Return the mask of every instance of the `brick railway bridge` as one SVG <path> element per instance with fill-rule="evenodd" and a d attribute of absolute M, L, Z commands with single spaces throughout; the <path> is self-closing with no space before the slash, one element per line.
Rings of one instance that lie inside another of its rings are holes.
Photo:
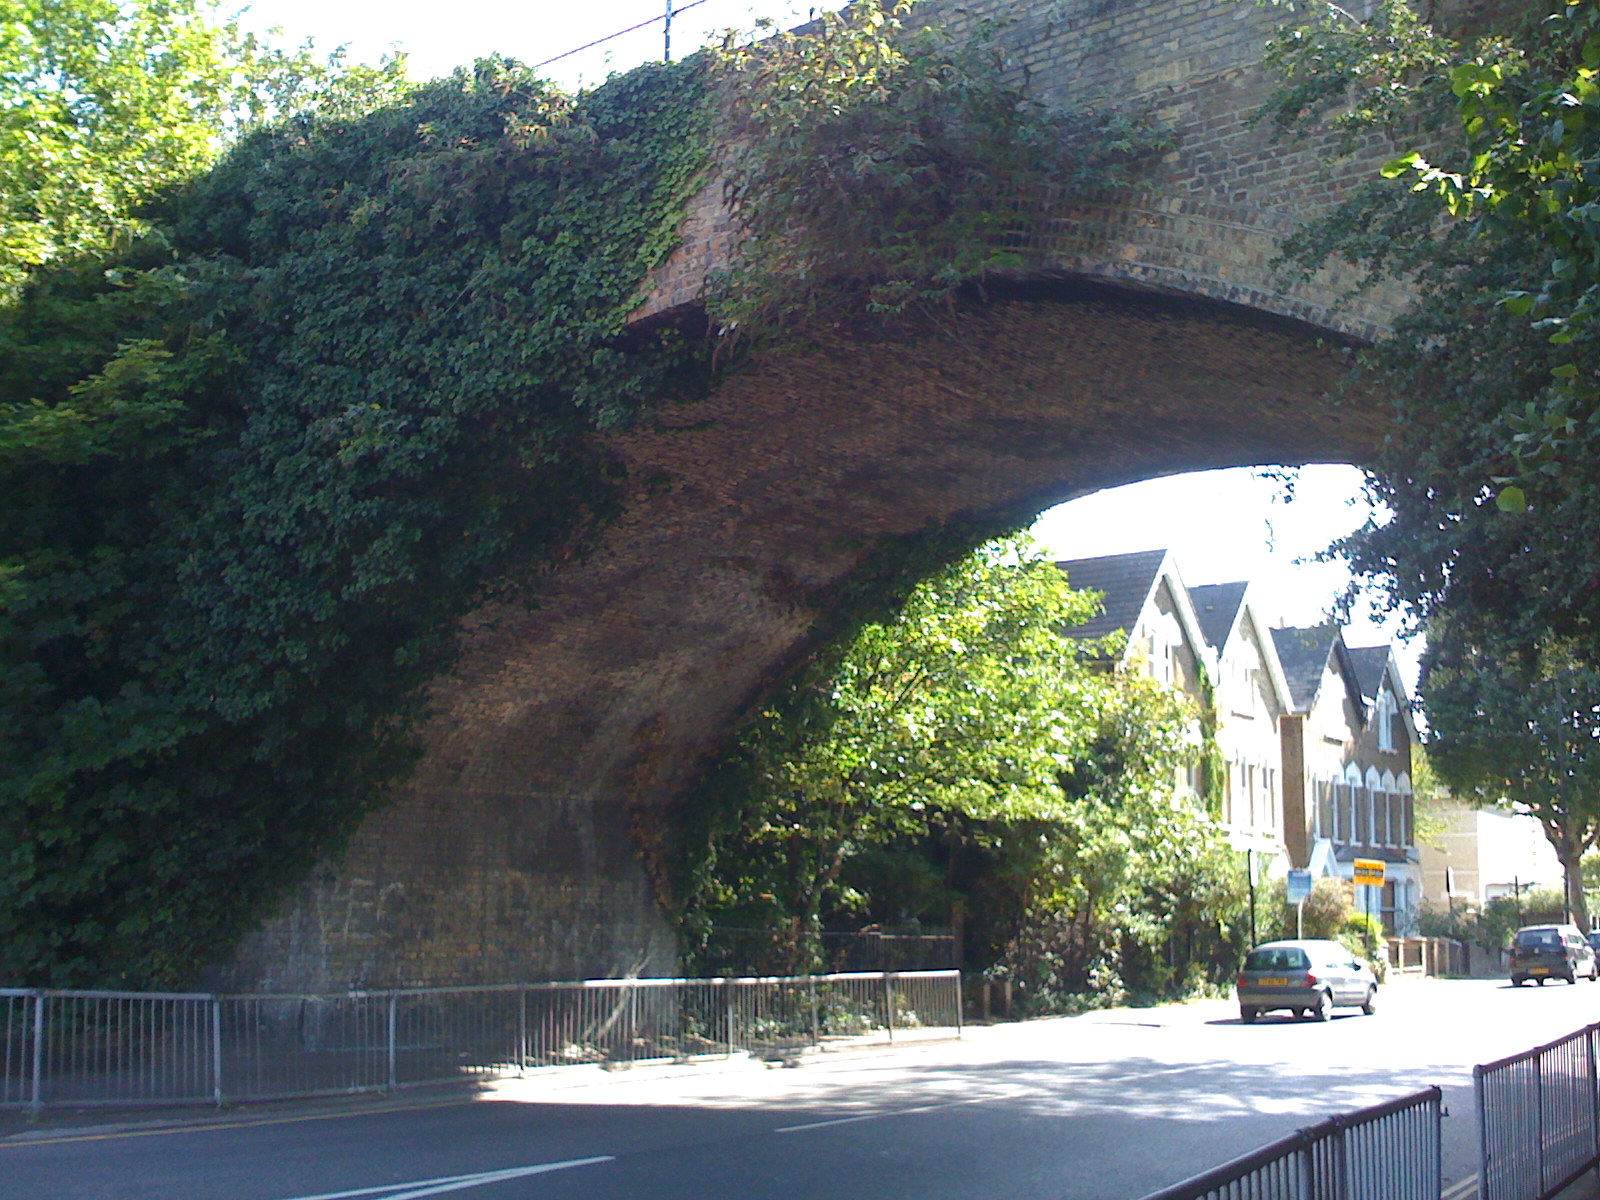
<path fill-rule="evenodd" d="M 1178 135 L 1151 188 L 1128 205 L 1061 212 L 1039 228 L 1027 249 L 1030 271 L 926 336 L 864 346 L 844 337 L 768 356 L 725 382 L 708 398 L 613 439 L 637 491 L 591 557 L 556 571 L 537 611 L 492 607 L 471 619 L 459 668 L 438 683 L 425 760 L 391 806 L 367 820 L 343 858 L 306 883 L 282 914 L 249 938 L 224 974 L 226 985 L 292 989 L 672 973 L 678 960 L 630 835 L 630 823 L 671 802 L 740 712 L 807 652 L 841 585 L 894 538 L 981 515 L 1030 515 L 1078 495 L 1163 474 L 1236 465 L 1363 461 L 1383 432 L 1376 406 L 1328 403 L 1352 347 L 1382 330 L 1404 298 L 1397 287 L 1349 300 L 1339 277 L 1287 282 L 1270 265 L 1281 238 L 1371 173 L 1372 162 L 1329 174 L 1323 144 L 1279 140 L 1249 120 L 1271 86 L 1258 61 L 1278 12 L 1244 0 L 963 0 L 931 0 L 928 9 L 951 25 L 998 14 L 1017 21 L 1006 34 L 1036 96 L 1069 109 L 1142 97 Z M 691 304 L 721 249 L 714 187 L 684 224 L 682 249 L 658 274 L 640 319 Z"/>

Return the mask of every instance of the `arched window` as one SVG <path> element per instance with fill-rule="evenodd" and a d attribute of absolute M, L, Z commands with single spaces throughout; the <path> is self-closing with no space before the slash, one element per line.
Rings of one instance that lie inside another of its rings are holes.
<path fill-rule="evenodd" d="M 1398 703 L 1392 692 L 1386 686 L 1380 688 L 1376 698 L 1374 719 L 1377 725 L 1378 750 L 1392 752 L 1396 749 L 1394 733 L 1395 719 L 1398 713 Z"/>
<path fill-rule="evenodd" d="M 1411 780 L 1407 774 L 1403 773 L 1396 779 L 1396 789 L 1398 796 L 1401 816 L 1400 845 L 1409 846 L 1413 844 L 1415 839 L 1414 826 L 1414 799 Z"/>
<path fill-rule="evenodd" d="M 1366 822 L 1361 832 L 1368 845 L 1380 845 L 1380 834 L 1378 816 L 1381 791 L 1381 779 L 1375 768 L 1369 767 L 1366 773 L 1364 784 L 1366 807 Z"/>

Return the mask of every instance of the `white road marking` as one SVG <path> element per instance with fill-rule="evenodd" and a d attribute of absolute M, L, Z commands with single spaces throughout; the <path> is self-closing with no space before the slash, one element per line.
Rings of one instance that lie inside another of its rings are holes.
<path fill-rule="evenodd" d="M 966 1099 L 939 1104 L 926 1105 L 904 1109 L 884 1111 L 779 1128 L 773 1131 L 777 1133 L 795 1132 L 947 1109 L 965 1105 L 983 1103 L 1004 1097 L 991 1096 Z"/>
<path fill-rule="evenodd" d="M 1468 1200 L 1476 1195 L 1478 1180 L 1476 1174 L 1462 1179 L 1442 1190 L 1440 1200 Z"/>
<path fill-rule="evenodd" d="M 470 1174 L 389 1184 L 385 1185 L 290 1198 L 290 1200 L 351 1200 L 358 1197 L 381 1197 L 385 1200 L 414 1200 L 492 1183 L 577 1167 L 613 1161 L 614 1156 L 595 1157 Z"/>

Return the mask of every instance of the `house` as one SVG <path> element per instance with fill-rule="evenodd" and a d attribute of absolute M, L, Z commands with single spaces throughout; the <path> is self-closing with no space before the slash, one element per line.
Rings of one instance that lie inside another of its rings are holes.
<path fill-rule="evenodd" d="M 1456 806 L 1439 814 L 1445 827 L 1420 841 L 1423 902 L 1438 911 L 1466 905 L 1477 907 L 1491 900 L 1539 889 L 1562 890 L 1565 877 L 1555 852 L 1536 819 L 1529 815 Z"/>
<path fill-rule="evenodd" d="M 1229 843 L 1248 856 L 1255 876 L 1281 876 L 1293 867 L 1351 880 L 1357 858 L 1385 863 L 1384 886 L 1357 888 L 1357 905 L 1381 917 L 1391 933 L 1410 930 L 1423 892 L 1411 783 L 1411 752 L 1418 739 L 1404 685 L 1389 646 L 1349 648 L 1336 624 L 1303 629 L 1272 628 L 1252 598 L 1248 581 L 1185 587 L 1170 551 L 1153 550 L 1058 563 L 1074 587 L 1102 593 L 1103 611 L 1066 635 L 1082 640 L 1126 633 L 1118 660 L 1182 691 L 1197 705 L 1214 708 L 1217 748 L 1227 768 L 1220 823 Z M 1187 790 L 1198 791 L 1198 780 L 1191 772 Z"/>
<path fill-rule="evenodd" d="M 1251 599 L 1247 581 L 1191 587 L 1191 598 L 1207 642 L 1217 662 L 1212 699 L 1216 709 L 1218 749 L 1226 766 L 1226 790 L 1221 818 L 1229 843 L 1253 856 L 1252 866 L 1279 877 L 1293 864 L 1285 838 L 1282 767 L 1279 723 L 1291 707 L 1289 690 L 1272 638 Z"/>
<path fill-rule="evenodd" d="M 1200 700 L 1209 671 L 1209 651 L 1187 588 L 1183 584 L 1170 551 L 1154 550 L 1056 563 L 1073 588 L 1101 593 L 1102 611 L 1088 622 L 1066 631 L 1067 636 L 1080 640 L 1097 639 L 1119 631 L 1128 635 L 1119 659 L 1123 665 L 1138 665 L 1146 674 Z"/>
<path fill-rule="evenodd" d="M 1072 587 L 1101 594 L 1101 613 L 1064 634 L 1076 640 L 1091 640 L 1122 632 L 1127 636 L 1116 658 L 1119 665 L 1138 670 L 1186 695 L 1199 711 L 1206 700 L 1215 665 L 1190 597 L 1169 551 L 1157 550 L 1058 562 Z M 1196 797 L 1201 789 L 1198 767 L 1188 767 L 1175 782 L 1178 791 Z"/>
<path fill-rule="evenodd" d="M 1394 657 L 1387 646 L 1349 649 L 1335 624 L 1306 628 L 1273 629 L 1272 636 L 1291 694 L 1293 710 L 1280 720 L 1286 839 L 1294 865 L 1308 867 L 1313 874 L 1352 878 L 1356 859 L 1383 861 L 1386 879 L 1382 887 L 1357 886 L 1357 907 L 1381 916 L 1389 932 L 1409 932 L 1421 899 L 1420 854 L 1416 845 L 1410 754 L 1418 739 Z"/>

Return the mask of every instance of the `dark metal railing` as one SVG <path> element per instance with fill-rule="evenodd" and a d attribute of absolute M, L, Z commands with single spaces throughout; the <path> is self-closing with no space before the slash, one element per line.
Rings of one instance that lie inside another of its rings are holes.
<path fill-rule="evenodd" d="M 1436 1086 L 1420 1092 L 1355 1112 L 1329 1118 L 1185 1181 L 1152 1194 L 1144 1200 L 1439 1200 L 1441 1189 L 1442 1094 Z"/>
<path fill-rule="evenodd" d="M 1474 1067 L 1474 1086 L 1479 1122 L 1480 1162 L 1478 1200 L 1546 1200 L 1559 1194 L 1587 1171 L 1600 1166 L 1600 1088 L 1597 1084 L 1597 1044 L 1600 1040 L 1600 1026 L 1594 1025 L 1523 1053 Z"/>

